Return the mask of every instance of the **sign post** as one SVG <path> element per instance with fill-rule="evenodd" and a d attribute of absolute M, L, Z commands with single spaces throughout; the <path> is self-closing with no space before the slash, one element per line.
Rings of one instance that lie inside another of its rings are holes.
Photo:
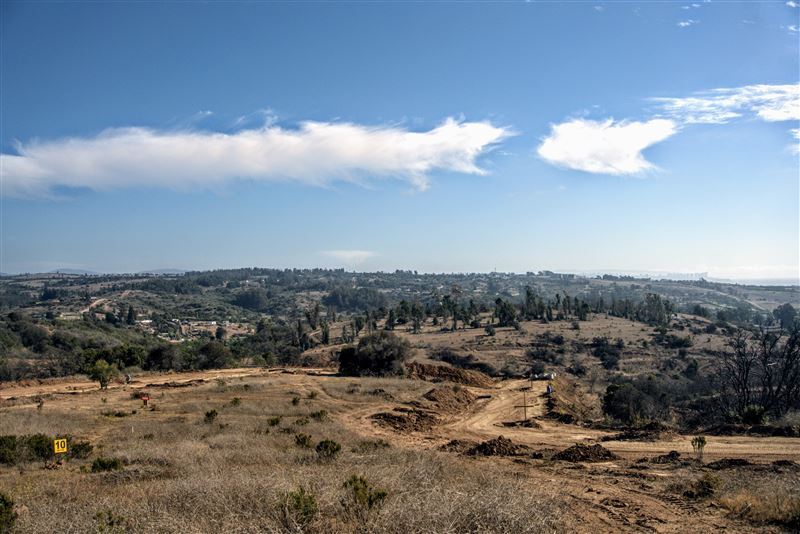
<path fill-rule="evenodd" d="M 66 454 L 68 450 L 67 439 L 65 438 L 59 438 L 54 440 L 53 444 L 54 450 L 55 455 Z M 60 464 L 60 457 L 59 462 Z"/>

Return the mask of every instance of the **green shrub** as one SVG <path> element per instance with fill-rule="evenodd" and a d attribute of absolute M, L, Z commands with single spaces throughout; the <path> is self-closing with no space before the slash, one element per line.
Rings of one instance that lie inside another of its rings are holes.
<path fill-rule="evenodd" d="M 93 450 L 93 445 L 89 442 L 85 441 L 73 442 L 70 440 L 67 456 L 72 459 L 85 459 L 89 457 Z"/>
<path fill-rule="evenodd" d="M 297 396 L 296 396 L 292 398 L 291 403 L 294 407 L 295 406 L 299 405 L 301 399 Z"/>
<path fill-rule="evenodd" d="M 304 426 L 309 424 L 309 419 L 305 417 L 301 417 L 301 418 L 296 419 L 293 424 L 297 426 Z"/>
<path fill-rule="evenodd" d="M 93 462 L 91 467 L 91 471 L 94 472 L 115 471 L 122 470 L 123 466 L 122 460 L 118 458 L 98 457 Z"/>
<path fill-rule="evenodd" d="M 241 398 L 237 397 L 235 397 L 230 401 L 231 406 L 235 407 L 240 405 L 241 403 Z"/>
<path fill-rule="evenodd" d="M 311 436 L 303 433 L 295 434 L 295 444 L 303 448 L 311 448 Z"/>
<path fill-rule="evenodd" d="M 268 426 L 274 426 L 272 427 L 279 425 L 283 417 L 279 416 L 273 416 L 275 417 L 270 417 L 267 421 Z"/>
<path fill-rule="evenodd" d="M 206 412 L 205 411 L 204 422 L 207 424 L 212 424 L 216 419 L 218 415 L 218 412 L 214 409 L 213 409 Z"/>
<path fill-rule="evenodd" d="M 328 414 L 326 410 L 319 410 L 321 411 L 314 412 L 310 414 L 309 413 L 309 417 L 317 421 L 323 421 L 327 419 Z"/>
<path fill-rule="evenodd" d="M 104 512 L 97 512 L 95 515 L 95 520 L 96 530 L 98 533 L 109 534 L 123 534 L 129 530 L 129 526 L 127 521 L 123 516 L 115 514 L 112 510 L 107 510 Z"/>
<path fill-rule="evenodd" d="M 388 495 L 386 491 L 374 487 L 363 477 L 356 475 L 352 475 L 344 484 L 344 488 L 348 490 L 348 497 L 344 503 L 346 508 L 356 508 L 364 511 L 368 511 L 381 505 Z"/>
<path fill-rule="evenodd" d="M 292 528 L 298 526 L 303 527 L 312 521 L 317 513 L 318 509 L 315 496 L 311 493 L 306 491 L 302 486 L 296 491 L 287 493 L 284 497 L 283 509 L 287 527 Z"/>
<path fill-rule="evenodd" d="M 341 445 L 333 440 L 324 439 L 318 443 L 315 449 L 320 459 L 329 461 L 335 459 L 338 455 L 341 450 Z"/>
<path fill-rule="evenodd" d="M 11 465 L 15 464 L 18 460 L 19 455 L 17 448 L 17 435 L 2 435 L 0 438 L 0 463 Z"/>
<path fill-rule="evenodd" d="M 14 502 L 9 496 L 4 493 L 0 492 L 0 534 L 5 534 L 13 531 L 16 520 L 16 514 L 14 510 Z"/>

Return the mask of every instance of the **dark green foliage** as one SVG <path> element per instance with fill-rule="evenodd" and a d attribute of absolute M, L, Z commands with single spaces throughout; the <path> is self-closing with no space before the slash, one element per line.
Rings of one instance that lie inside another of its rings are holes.
<path fill-rule="evenodd" d="M 300 447 L 305 448 L 311 448 L 312 445 L 311 436 L 307 434 L 301 433 L 297 433 L 299 434 L 295 434 L 295 444 Z"/>
<path fill-rule="evenodd" d="M 387 303 L 386 298 L 383 294 L 374 289 L 364 288 L 357 288 L 339 287 L 332 290 L 322 301 L 325 306 L 335 306 L 336 310 L 347 311 L 359 311 L 375 309 L 385 307 Z"/>
<path fill-rule="evenodd" d="M 621 338 L 612 344 L 606 336 L 593 338 L 592 343 L 592 353 L 601 360 L 603 367 L 610 370 L 618 368 L 620 356 L 624 347 L 624 342 Z"/>
<path fill-rule="evenodd" d="M 766 416 L 766 410 L 761 406 L 752 404 L 746 406 L 741 415 L 742 424 L 755 425 L 764 423 Z"/>
<path fill-rule="evenodd" d="M 496 330 L 494 326 L 490 324 L 484 328 L 486 335 L 491 337 L 496 335 Z"/>
<path fill-rule="evenodd" d="M 388 495 L 387 491 L 373 487 L 364 477 L 353 475 L 343 484 L 344 488 L 348 490 L 348 495 L 344 502 L 345 507 L 351 510 L 355 508 L 356 513 L 369 511 L 380 506 Z"/>
<path fill-rule="evenodd" d="M 349 347 L 342 350 L 339 359 L 339 373 L 346 376 L 379 376 L 402 375 L 405 371 L 404 365 L 410 353 L 410 344 L 389 331 L 379 331 L 361 338 L 357 347 Z"/>
<path fill-rule="evenodd" d="M 774 317 L 779 323 L 783 329 L 790 330 L 795 324 L 798 318 L 797 311 L 791 304 L 787 303 L 777 307 L 772 313 Z"/>
<path fill-rule="evenodd" d="M 326 439 L 321 441 L 316 445 L 315 449 L 320 459 L 330 461 L 336 458 L 341 450 L 341 445 L 333 440 Z"/>
<path fill-rule="evenodd" d="M 269 299 L 266 291 L 262 288 L 255 288 L 242 291 L 235 297 L 234 302 L 237 305 L 257 312 L 267 311 L 269 303 Z"/>
<path fill-rule="evenodd" d="M 123 469 L 123 463 L 121 459 L 113 457 L 97 457 L 93 462 L 90 470 L 94 473 L 98 472 L 111 471 L 117 471 Z"/>
<path fill-rule="evenodd" d="M 11 497 L 0 491 L 0 534 L 9 534 L 13 532 L 17 517 L 14 508 L 14 502 Z"/>
<path fill-rule="evenodd" d="M 302 486 L 296 491 L 287 493 L 284 497 L 283 509 L 286 521 L 288 527 L 304 526 L 311 522 L 318 512 L 318 508 L 315 497 L 312 493 L 308 492 Z"/>
<path fill-rule="evenodd" d="M 198 352 L 198 356 L 197 367 L 201 369 L 213 369 L 226 367 L 232 362 L 232 353 L 224 344 L 218 341 L 211 341 L 202 346 Z"/>
<path fill-rule="evenodd" d="M 218 414 L 217 410 L 213 409 L 212 410 L 206 411 L 204 417 L 204 422 L 207 424 L 211 424 L 217 419 L 218 415 Z"/>

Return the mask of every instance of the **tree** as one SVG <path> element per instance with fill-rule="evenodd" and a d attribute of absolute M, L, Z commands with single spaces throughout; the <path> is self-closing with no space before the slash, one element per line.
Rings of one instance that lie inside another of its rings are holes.
<path fill-rule="evenodd" d="M 788 330 L 792 328 L 796 321 L 798 314 L 795 308 L 790 303 L 786 303 L 773 310 L 773 315 L 780 324 L 782 328 Z"/>
<path fill-rule="evenodd" d="M 410 353 L 410 345 L 403 339 L 390 332 L 381 330 L 363 337 L 359 342 L 357 347 L 349 347 L 341 351 L 339 358 L 340 362 L 339 369 L 340 374 L 347 376 L 373 376 L 402 375 L 405 371 L 404 364 Z"/>
<path fill-rule="evenodd" d="M 769 415 L 779 418 L 790 410 L 800 408 L 800 329 L 796 325 L 788 334 L 763 331 L 752 334 L 739 330 L 734 336 L 728 351 L 723 351 L 720 356 L 720 367 L 717 377 L 721 387 L 720 401 L 725 409 L 742 419 L 750 410 L 758 409 Z"/>
<path fill-rule="evenodd" d="M 145 369 L 152 370 L 183 370 L 184 366 L 184 361 L 183 356 L 179 350 L 173 345 L 162 345 L 152 349 L 148 354 L 145 360 Z"/>
<path fill-rule="evenodd" d="M 107 389 L 108 383 L 120 373 L 116 367 L 116 366 L 111 365 L 103 359 L 98 359 L 90 369 L 88 375 L 90 379 L 98 381 L 102 390 Z"/>
<path fill-rule="evenodd" d="M 198 367 L 202 369 L 209 369 L 222 368 L 228 365 L 232 357 L 231 351 L 225 345 L 218 341 L 210 341 L 201 347 L 198 352 Z"/>
<path fill-rule="evenodd" d="M 385 324 L 385 329 L 390 331 L 394 330 L 394 329 L 396 322 L 396 318 L 395 314 L 394 309 L 390 309 L 388 315 L 388 317 Z"/>
<path fill-rule="evenodd" d="M 133 306 L 129 306 L 127 314 L 126 323 L 129 325 L 133 325 L 135 324 L 137 319 L 137 315 L 135 310 Z"/>
<path fill-rule="evenodd" d="M 221 326 L 220 326 L 216 329 L 215 334 L 215 339 L 219 341 L 220 341 L 224 340 L 227 336 L 227 330 Z"/>

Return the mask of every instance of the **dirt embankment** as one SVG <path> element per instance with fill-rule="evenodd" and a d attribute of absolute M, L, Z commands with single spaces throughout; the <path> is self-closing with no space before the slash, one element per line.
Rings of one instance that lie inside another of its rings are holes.
<path fill-rule="evenodd" d="M 448 417 L 456 415 L 470 408 L 477 399 L 475 395 L 466 389 L 455 386 L 434 388 L 423 395 L 422 400 L 410 403 L 410 407 L 397 407 L 391 412 L 383 412 L 375 414 L 372 417 L 377 423 L 401 432 L 408 431 L 420 432 L 430 430 L 435 426 L 445 421 Z"/>
<path fill-rule="evenodd" d="M 477 371 L 460 369 L 449 367 L 442 365 L 435 365 L 411 362 L 406 367 L 409 378 L 438 382 L 446 381 L 469 386 L 483 388 L 493 388 L 496 382 L 486 375 Z"/>

